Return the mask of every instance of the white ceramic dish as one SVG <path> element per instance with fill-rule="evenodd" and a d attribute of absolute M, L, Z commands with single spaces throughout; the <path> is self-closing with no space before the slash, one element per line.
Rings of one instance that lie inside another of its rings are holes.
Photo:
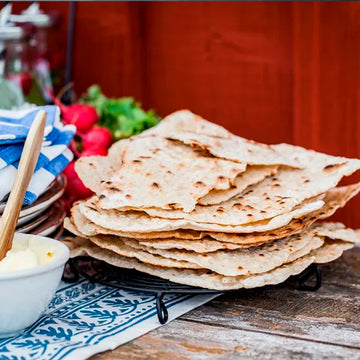
<path fill-rule="evenodd" d="M 54 251 L 54 257 L 51 262 L 33 268 L 15 271 L 7 273 L 0 273 L 0 338 L 10 337 L 20 333 L 27 327 L 33 324 L 41 315 L 46 309 L 53 296 L 60 281 L 65 264 L 69 257 L 69 250 L 63 243 L 52 239 L 35 235 L 22 234 L 16 233 L 14 241 L 26 244 L 30 237 L 40 245 Z"/>
<path fill-rule="evenodd" d="M 49 213 L 49 215 L 46 221 L 44 221 L 40 224 L 31 230 L 29 233 L 36 235 L 43 236 L 49 236 L 61 226 L 66 215 L 66 212 L 63 201 L 57 201 L 52 207 Z"/>
<path fill-rule="evenodd" d="M 51 208 L 50 211 L 46 211 L 39 216 L 38 216 L 34 219 L 31 221 L 27 222 L 24 224 L 19 226 L 19 222 L 16 229 L 16 231 L 19 233 L 31 233 L 31 229 L 32 230 L 47 220 L 51 211 Z"/>
<path fill-rule="evenodd" d="M 25 225 L 38 217 L 44 210 L 40 211 L 42 212 L 29 214 L 28 215 L 21 217 L 18 219 L 17 228 L 21 227 Z M 3 215 L 0 215 L 0 219 L 1 217 Z"/>

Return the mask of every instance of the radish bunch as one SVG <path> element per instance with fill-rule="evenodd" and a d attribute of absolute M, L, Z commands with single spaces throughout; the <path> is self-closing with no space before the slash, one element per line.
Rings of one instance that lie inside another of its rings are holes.
<path fill-rule="evenodd" d="M 87 156 L 103 156 L 107 155 L 108 149 L 113 143 L 112 133 L 107 128 L 96 125 L 99 120 L 97 113 L 94 107 L 86 104 L 74 104 L 67 107 L 54 97 L 53 99 L 56 105 L 60 107 L 64 124 L 72 124 L 76 126 L 77 130 L 75 137 L 70 146 L 71 149 L 74 153 L 76 158 Z M 69 209 L 74 201 L 91 196 L 93 192 L 85 187 L 75 170 L 74 165 L 76 160 L 73 160 L 64 171 L 67 181 L 67 185 L 65 191 L 65 201 Z"/>

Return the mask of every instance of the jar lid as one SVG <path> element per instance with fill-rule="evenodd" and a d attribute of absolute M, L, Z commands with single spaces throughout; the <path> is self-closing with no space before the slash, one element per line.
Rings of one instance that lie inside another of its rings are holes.
<path fill-rule="evenodd" d="M 20 39 L 24 37 L 24 32 L 22 28 L 17 26 L 0 26 L 0 40 L 15 40 Z"/>
<path fill-rule="evenodd" d="M 16 26 L 9 21 L 10 20 L 11 12 L 11 4 L 9 3 L 1 9 L 0 14 L 0 40 L 11 40 L 20 39 L 24 37 L 24 31 L 21 27 L 17 26 Z"/>
<path fill-rule="evenodd" d="M 11 14 L 9 18 L 11 22 L 18 23 L 30 23 L 36 26 L 37 27 L 47 27 L 51 26 L 52 20 L 50 16 L 41 11 L 39 7 L 39 3 L 35 2 L 34 2 L 25 10 L 23 10 L 21 14 Z"/>

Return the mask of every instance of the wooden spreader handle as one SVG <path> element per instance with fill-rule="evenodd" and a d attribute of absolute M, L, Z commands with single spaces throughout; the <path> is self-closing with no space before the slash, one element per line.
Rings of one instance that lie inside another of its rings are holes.
<path fill-rule="evenodd" d="M 42 110 L 37 113 L 37 114 L 33 122 L 26 140 L 20 160 L 15 180 L 8 200 L 0 221 L 0 261 L 4 258 L 7 252 L 12 246 L 13 238 L 26 191 L 32 177 L 40 152 L 42 144 L 46 122 L 47 112 Z"/>

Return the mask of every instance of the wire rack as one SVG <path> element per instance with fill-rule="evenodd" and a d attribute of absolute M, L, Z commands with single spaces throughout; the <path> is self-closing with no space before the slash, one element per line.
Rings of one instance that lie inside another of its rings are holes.
<path fill-rule="evenodd" d="M 156 306 L 158 319 L 161 324 L 165 324 L 168 320 L 168 311 L 163 300 L 167 294 L 190 294 L 194 295 L 205 294 L 220 294 L 224 292 L 179 284 L 134 270 L 119 268 L 98 260 L 88 257 L 81 257 L 73 258 L 68 261 L 68 265 L 63 277 L 63 280 L 67 282 L 77 282 L 81 275 L 92 282 L 114 287 L 119 288 L 154 294 L 156 298 Z M 293 277 L 297 279 L 297 289 L 305 291 L 317 291 L 321 286 L 321 274 L 320 270 L 316 264 L 311 264 L 307 269 L 297 276 Z"/>

